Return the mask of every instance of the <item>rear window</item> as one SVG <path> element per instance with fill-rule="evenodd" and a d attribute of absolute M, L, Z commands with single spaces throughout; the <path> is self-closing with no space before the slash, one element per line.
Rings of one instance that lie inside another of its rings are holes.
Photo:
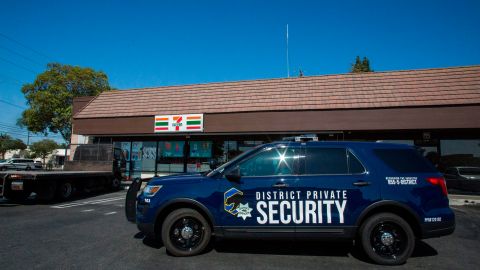
<path fill-rule="evenodd" d="M 389 167 L 393 170 L 399 173 L 435 173 L 436 169 L 414 149 L 374 149 L 374 154 L 381 160 Z"/>

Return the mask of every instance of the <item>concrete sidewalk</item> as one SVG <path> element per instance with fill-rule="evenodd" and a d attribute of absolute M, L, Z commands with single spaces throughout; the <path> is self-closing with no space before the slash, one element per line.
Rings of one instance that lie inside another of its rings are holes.
<path fill-rule="evenodd" d="M 449 194 L 448 198 L 449 196 L 450 205 L 480 205 L 480 195 L 467 195 L 453 194 Z"/>

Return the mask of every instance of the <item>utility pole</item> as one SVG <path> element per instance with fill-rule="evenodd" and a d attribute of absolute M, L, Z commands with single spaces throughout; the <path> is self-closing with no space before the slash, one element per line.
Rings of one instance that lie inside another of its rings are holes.
<path fill-rule="evenodd" d="M 27 148 L 29 145 L 30 136 L 30 132 L 28 129 L 27 131 Z"/>
<path fill-rule="evenodd" d="M 288 41 L 289 37 L 288 24 L 286 26 L 286 55 L 287 71 L 287 75 L 288 79 L 290 77 L 289 68 L 289 54 Z"/>

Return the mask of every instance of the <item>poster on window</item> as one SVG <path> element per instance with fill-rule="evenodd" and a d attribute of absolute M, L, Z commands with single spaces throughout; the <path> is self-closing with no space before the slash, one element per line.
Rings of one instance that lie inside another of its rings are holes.
<path fill-rule="evenodd" d="M 190 157 L 193 158 L 211 158 L 212 156 L 212 142 L 210 141 L 191 141 L 190 144 Z"/>
<path fill-rule="evenodd" d="M 183 157 L 184 149 L 184 141 L 166 141 L 164 142 L 160 142 L 159 144 L 159 148 L 160 156 L 163 157 Z"/>
<path fill-rule="evenodd" d="M 131 157 L 133 161 L 142 160 L 142 142 L 132 142 L 132 150 Z"/>

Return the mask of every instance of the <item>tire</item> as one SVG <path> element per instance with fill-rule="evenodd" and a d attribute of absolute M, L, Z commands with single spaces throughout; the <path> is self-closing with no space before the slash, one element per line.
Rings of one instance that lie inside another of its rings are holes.
<path fill-rule="evenodd" d="M 184 257 L 185 256 L 192 256 L 197 255 L 204 251 L 210 242 L 211 234 L 211 227 L 205 218 L 196 210 L 188 208 L 182 208 L 173 211 L 166 217 L 162 225 L 161 237 L 166 249 L 171 255 Z"/>
<path fill-rule="evenodd" d="M 74 185 L 69 181 L 63 181 L 65 182 L 61 182 L 57 187 L 56 192 L 56 198 L 62 201 L 68 200 L 72 198 L 75 191 Z"/>
<path fill-rule="evenodd" d="M 415 236 L 409 224 L 403 219 L 395 214 L 387 213 L 379 213 L 370 217 L 364 222 L 360 228 L 359 235 L 360 242 L 364 251 L 369 258 L 378 264 L 387 265 L 399 265 L 405 263 L 412 253 L 415 246 Z"/>
<path fill-rule="evenodd" d="M 31 167 L 27 166 L 25 169 L 26 171 L 30 171 L 31 169 Z"/>
<path fill-rule="evenodd" d="M 114 191 L 118 191 L 120 189 L 121 185 L 121 181 L 119 179 L 115 178 L 111 180 L 110 190 Z"/>

